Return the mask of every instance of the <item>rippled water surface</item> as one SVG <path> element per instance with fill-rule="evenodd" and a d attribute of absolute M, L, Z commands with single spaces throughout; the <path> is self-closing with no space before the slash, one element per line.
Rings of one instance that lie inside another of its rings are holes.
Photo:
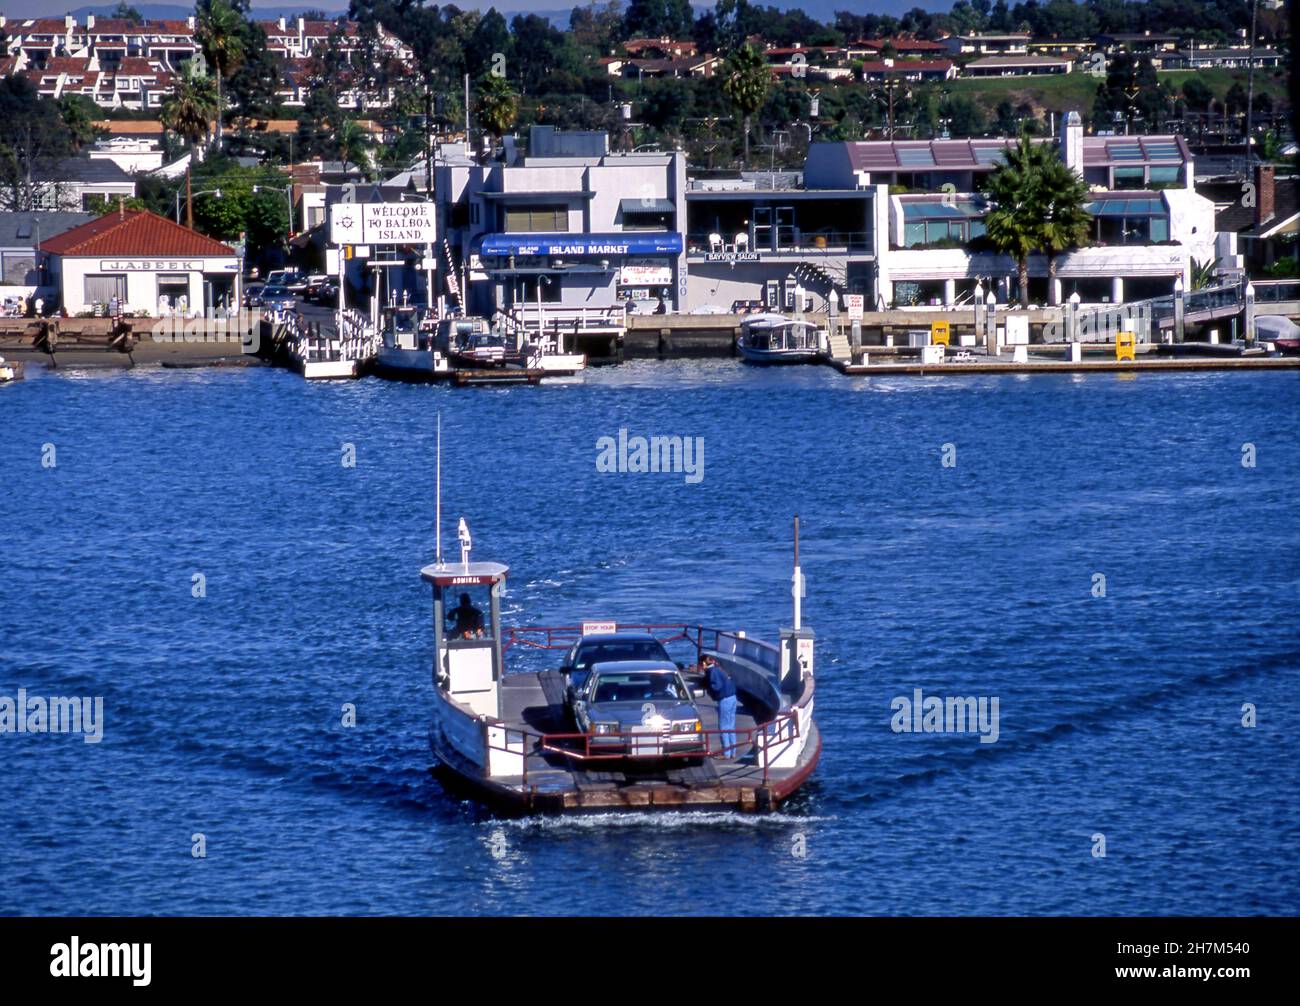
<path fill-rule="evenodd" d="M 466 392 L 377 382 L 310 385 L 282 371 L 67 371 L 0 388 L 2 561 L 0 578 L 0 694 L 104 696 L 105 739 L 95 746 L 71 736 L 0 735 L 6 795 L 0 822 L 0 911 L 11 913 L 1100 913 L 1290 913 L 1300 912 L 1300 773 L 1297 768 L 1300 571 L 1300 382 L 1283 374 L 1114 375 L 852 380 L 818 368 L 767 372 L 721 363 L 635 363 L 550 387 Z M 789 617 L 789 517 L 802 515 L 808 622 L 815 628 L 823 759 L 811 786 L 779 814 L 500 821 L 445 795 L 429 774 L 428 595 L 417 570 L 432 555 L 435 415 L 443 412 L 445 514 L 470 520 L 477 557 L 511 564 L 507 611 L 515 623 L 570 624 L 582 618 L 702 622 L 770 638 Z M 892 732 L 890 700 L 915 690 L 999 698 L 1000 738 Z M 598 473 L 595 440 L 619 431 L 704 437 L 705 477 Z M 357 728 L 340 726 L 342 704 L 357 704 Z M 1258 727 L 1242 727 L 1243 703 L 1257 708 Z M 57 468 L 41 467 L 44 444 L 56 447 Z M 207 597 L 191 597 L 193 574 L 205 576 Z M 194 835 L 206 836 L 206 859 L 190 855 Z M 347 443 L 356 445 L 356 468 L 339 463 Z"/>

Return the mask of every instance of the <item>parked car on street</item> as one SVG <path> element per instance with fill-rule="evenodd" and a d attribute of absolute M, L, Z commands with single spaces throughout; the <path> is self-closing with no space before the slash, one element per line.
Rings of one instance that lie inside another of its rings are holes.
<path fill-rule="evenodd" d="M 268 284 L 260 293 L 258 306 L 267 311 L 285 311 L 292 310 L 297 306 L 298 300 L 294 293 L 285 286 L 275 286 Z"/>
<path fill-rule="evenodd" d="M 267 287 L 283 287 L 292 292 L 303 292 L 307 287 L 307 277 L 297 270 L 289 269 L 274 270 L 267 276 L 266 283 Z"/>

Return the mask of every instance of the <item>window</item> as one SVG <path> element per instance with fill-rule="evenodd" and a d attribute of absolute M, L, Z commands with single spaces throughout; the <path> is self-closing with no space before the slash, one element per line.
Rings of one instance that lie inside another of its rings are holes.
<path fill-rule="evenodd" d="M 1181 169 L 1177 166 L 1153 166 L 1149 169 L 1150 181 L 1153 184 L 1174 184 L 1180 182 Z"/>
<path fill-rule="evenodd" d="M 672 214 L 652 212 L 637 212 L 625 211 L 623 215 L 623 231 L 666 231 L 672 229 Z"/>
<path fill-rule="evenodd" d="M 3 256 L 3 268 L 0 272 L 0 281 L 6 285 L 21 286 L 29 284 L 29 276 L 35 281 L 35 253 L 23 252 L 6 252 Z"/>
<path fill-rule="evenodd" d="M 569 226 L 567 205 L 538 205 L 530 206 L 508 207 L 505 211 L 505 220 L 504 231 L 509 232 L 568 232 Z"/>
<path fill-rule="evenodd" d="M 85 275 L 84 280 L 84 302 L 89 306 L 97 303 L 106 304 L 115 297 L 120 301 L 126 301 L 126 277 L 111 275 Z"/>

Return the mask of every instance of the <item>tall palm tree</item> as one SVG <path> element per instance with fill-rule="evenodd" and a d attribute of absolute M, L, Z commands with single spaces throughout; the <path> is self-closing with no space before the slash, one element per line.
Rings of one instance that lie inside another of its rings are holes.
<path fill-rule="evenodd" d="M 1061 160 L 1053 157 L 1044 166 L 1040 180 L 1043 215 L 1038 223 L 1042 251 L 1048 256 L 1049 291 L 1054 291 L 1059 255 L 1085 244 L 1092 232 L 1093 216 L 1087 212 L 1088 188 L 1081 177 Z"/>
<path fill-rule="evenodd" d="M 160 120 L 164 126 L 185 140 L 191 151 L 207 137 L 216 111 L 216 98 L 210 81 L 204 77 L 198 77 L 187 69 L 175 81 L 172 93 L 167 97 L 160 109 Z"/>
<path fill-rule="evenodd" d="M 989 240 L 998 251 L 1014 258 L 1021 287 L 1021 308 L 1030 306 L 1030 255 L 1044 246 L 1043 222 L 1047 216 L 1050 199 L 1045 187 L 1050 162 L 1056 160 L 1056 151 L 1046 143 L 1035 143 L 1023 134 L 1014 147 L 1007 147 L 1005 160 L 990 172 L 984 186 L 984 195 L 994 206 L 983 221 Z"/>
<path fill-rule="evenodd" d="M 731 53 L 724 64 L 722 88 L 723 92 L 742 116 L 743 150 L 742 166 L 747 166 L 752 115 L 760 109 L 765 102 L 772 83 L 772 74 L 763 56 L 746 43 Z"/>
<path fill-rule="evenodd" d="M 518 96 L 506 77 L 489 73 L 480 79 L 477 86 L 477 97 L 475 111 L 480 123 L 498 141 L 513 125 L 517 116 Z"/>
<path fill-rule="evenodd" d="M 216 93 L 216 144 L 219 151 L 222 145 L 223 113 L 224 102 L 222 88 L 223 81 L 231 76 L 243 62 L 246 55 L 244 45 L 244 18 L 225 0 L 208 0 L 200 4 L 196 12 L 196 26 L 195 37 L 212 72 Z"/>

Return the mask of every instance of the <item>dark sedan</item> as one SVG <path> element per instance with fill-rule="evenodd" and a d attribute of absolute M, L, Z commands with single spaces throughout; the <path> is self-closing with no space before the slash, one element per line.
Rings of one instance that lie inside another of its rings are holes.
<path fill-rule="evenodd" d="M 656 661 L 672 664 L 671 659 L 663 644 L 649 632 L 634 631 L 585 635 L 570 649 L 560 669 L 569 679 L 569 689 L 575 691 L 582 688 L 592 667 L 599 662 L 634 661 Z"/>

